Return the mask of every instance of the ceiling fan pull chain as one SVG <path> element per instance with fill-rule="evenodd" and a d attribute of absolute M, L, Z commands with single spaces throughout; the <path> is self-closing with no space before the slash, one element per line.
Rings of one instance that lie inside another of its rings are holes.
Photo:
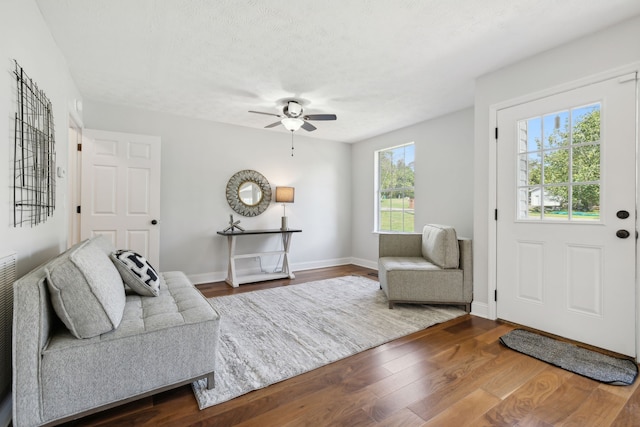
<path fill-rule="evenodd" d="M 293 152 L 294 148 L 293 139 L 294 135 L 293 137 L 294 132 L 292 130 L 291 132 L 291 151 L 292 149 L 291 155 L 293 158 L 294 154 L 294 150 Z"/>

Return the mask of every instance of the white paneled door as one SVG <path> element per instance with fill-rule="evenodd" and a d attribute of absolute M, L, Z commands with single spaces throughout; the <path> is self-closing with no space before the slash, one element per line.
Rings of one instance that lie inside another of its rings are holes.
<path fill-rule="evenodd" d="M 108 236 L 117 248 L 134 250 L 149 260 L 150 264 L 159 270 L 160 160 L 161 144 L 160 137 L 85 129 L 83 134 L 82 155 L 81 226 L 81 239 L 100 234 Z"/>
<path fill-rule="evenodd" d="M 636 178 L 635 174 L 636 160 L 635 131 L 636 125 L 636 77 L 634 73 L 498 111 L 497 172 L 497 313 L 499 318 L 630 356 L 636 355 L 635 326 Z"/>

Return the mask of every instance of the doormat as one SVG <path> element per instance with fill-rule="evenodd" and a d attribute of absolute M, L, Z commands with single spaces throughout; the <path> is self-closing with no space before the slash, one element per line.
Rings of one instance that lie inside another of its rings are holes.
<path fill-rule="evenodd" d="M 521 329 L 514 329 L 500 338 L 500 343 L 511 349 L 551 364 L 558 367 L 594 380 L 613 385 L 632 385 L 638 374 L 638 365 L 630 359 L 617 358 L 579 347 L 570 343 L 564 342 Z"/>

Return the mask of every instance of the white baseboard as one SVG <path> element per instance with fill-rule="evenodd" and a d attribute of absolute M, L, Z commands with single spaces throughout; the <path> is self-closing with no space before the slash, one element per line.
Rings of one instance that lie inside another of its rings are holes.
<path fill-rule="evenodd" d="M 296 263 L 291 265 L 292 271 L 300 271 L 316 269 L 320 268 L 333 267 L 342 265 L 346 265 L 351 263 L 351 258 L 339 258 L 337 259 L 332 259 L 302 263 Z"/>
<path fill-rule="evenodd" d="M 471 310 L 471 314 L 475 315 L 476 316 L 481 317 L 492 320 L 489 315 L 489 307 L 487 303 L 476 302 L 472 302 Z"/>
<path fill-rule="evenodd" d="M 344 265 L 354 263 L 351 258 L 340 258 L 336 259 L 333 259 L 303 263 L 292 263 L 290 267 L 292 271 L 300 271 Z M 190 275 L 187 276 L 193 284 L 200 284 L 224 281 L 227 276 L 227 270 L 224 271 L 212 272 Z M 242 275 L 247 274 L 252 272 L 248 270 L 246 271 L 239 270 L 237 274 Z"/>
<path fill-rule="evenodd" d="M 189 280 L 194 284 L 198 285 L 199 284 L 209 283 L 223 281 L 225 280 L 227 275 L 226 271 L 224 272 L 212 272 L 192 275 L 188 275 Z"/>
<path fill-rule="evenodd" d="M 378 266 L 377 261 L 372 261 L 364 259 L 356 258 L 351 258 L 351 264 L 357 265 L 363 267 L 372 269 L 377 270 Z"/>
<path fill-rule="evenodd" d="M 0 403 L 0 426 L 7 427 L 11 424 L 12 420 L 12 396 L 9 392 Z"/>

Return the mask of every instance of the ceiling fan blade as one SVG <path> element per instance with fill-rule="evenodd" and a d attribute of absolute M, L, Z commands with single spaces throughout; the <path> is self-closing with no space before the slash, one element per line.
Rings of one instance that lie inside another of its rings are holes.
<path fill-rule="evenodd" d="M 278 117 L 282 117 L 281 115 L 272 113 L 268 113 L 264 112 L 256 111 L 249 110 L 250 113 L 253 113 L 267 115 Z"/>
<path fill-rule="evenodd" d="M 306 120 L 336 120 L 337 116 L 334 114 L 313 114 L 304 116 L 305 121 Z"/>
<path fill-rule="evenodd" d="M 272 128 L 277 126 L 281 124 L 281 123 L 282 122 L 279 121 L 275 122 L 269 125 L 265 126 L 265 128 Z"/>
<path fill-rule="evenodd" d="M 301 126 L 305 130 L 310 132 L 316 130 L 317 128 L 313 125 L 312 124 L 305 121 Z"/>

